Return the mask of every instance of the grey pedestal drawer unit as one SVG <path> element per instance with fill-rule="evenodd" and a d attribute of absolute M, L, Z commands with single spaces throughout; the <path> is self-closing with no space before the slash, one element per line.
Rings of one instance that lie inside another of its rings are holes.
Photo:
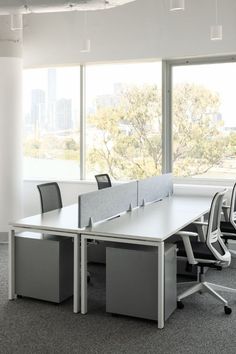
<path fill-rule="evenodd" d="M 15 258 L 16 284 L 16 294 L 28 297 L 59 303 L 73 295 L 73 246 L 72 239 L 68 237 L 54 236 L 44 235 L 43 237 L 36 233 L 34 238 L 30 233 L 25 233 L 15 237 Z"/>
<path fill-rule="evenodd" d="M 120 314 L 148 319 L 157 320 L 158 288 L 158 251 L 156 247 L 151 247 L 133 246 L 125 246 L 121 248 L 115 247 L 108 247 L 106 250 L 106 311 L 115 314 Z M 172 244 L 165 244 L 165 259 L 164 263 L 165 275 L 165 321 L 176 308 L 176 246 Z"/>

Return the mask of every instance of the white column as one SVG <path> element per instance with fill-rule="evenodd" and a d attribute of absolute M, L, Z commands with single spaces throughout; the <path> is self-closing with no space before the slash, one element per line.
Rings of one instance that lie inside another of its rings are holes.
<path fill-rule="evenodd" d="M 8 232 L 8 225 L 11 220 L 21 217 L 22 187 L 22 165 L 23 161 L 22 156 L 22 71 L 21 44 L 21 40 L 16 39 L 22 34 L 10 31 L 9 21 L 1 21 L 5 24 L 4 33 L 4 39 L 0 38 L 0 240 L 3 233 Z"/>

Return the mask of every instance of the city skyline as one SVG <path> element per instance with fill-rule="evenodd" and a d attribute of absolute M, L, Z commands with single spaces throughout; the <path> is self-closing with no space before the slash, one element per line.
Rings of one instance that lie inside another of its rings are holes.
<path fill-rule="evenodd" d="M 63 130 L 69 130 L 74 128 L 74 123 L 72 107 L 72 99 L 63 97 L 58 98 L 57 93 L 57 71 L 54 67 L 47 70 L 47 86 L 45 90 L 36 88 L 30 90 L 30 102 L 29 111 L 26 115 L 26 123 L 28 127 L 27 131 L 35 134 L 35 131 L 49 131 L 53 132 Z"/>
<path fill-rule="evenodd" d="M 116 99 L 110 97 L 116 95 L 116 86 L 129 85 L 153 84 L 161 85 L 161 64 L 157 62 L 140 64 L 139 63 L 129 64 L 109 64 L 91 65 L 86 68 L 86 104 L 87 114 L 94 113 L 96 107 L 94 106 L 95 97 L 103 102 Z M 235 63 L 219 64 L 210 64 L 173 67 L 173 86 L 182 83 L 192 83 L 201 85 L 219 94 L 221 103 L 219 112 L 225 124 L 226 130 L 236 126 L 236 109 L 234 102 L 235 80 L 229 80 L 229 77 L 236 76 L 236 67 Z M 74 111 L 79 113 L 79 99 L 80 95 L 79 80 L 80 73 L 78 67 L 64 67 L 62 68 L 28 69 L 25 71 L 24 88 L 25 86 L 24 102 L 24 107 L 25 115 L 29 114 L 30 110 L 30 89 L 40 89 L 47 93 L 49 105 L 57 95 L 57 99 L 62 98 L 72 100 L 72 120 L 76 119 Z"/>
<path fill-rule="evenodd" d="M 79 165 L 79 142 L 80 138 L 79 131 L 80 103 L 80 67 L 75 67 L 66 68 L 30 69 L 25 71 L 24 82 L 24 108 L 26 120 L 25 135 L 29 142 L 27 153 L 25 157 L 27 174 L 40 172 L 40 166 L 45 163 L 52 167 L 52 175 L 58 170 L 58 175 L 78 176 Z M 131 64 L 123 64 L 96 65 L 86 67 L 86 103 L 87 115 L 95 113 L 98 106 L 105 107 L 118 105 L 121 95 L 122 88 L 136 86 L 140 88 L 150 85 L 155 86 L 161 89 L 161 63 Z M 226 85 L 232 66 L 217 66 L 208 64 L 204 66 L 182 66 L 173 68 L 173 90 L 177 84 L 192 84 L 206 89 L 214 95 L 218 93 L 221 101 L 220 108 L 210 112 L 201 112 L 205 115 L 208 114 L 213 124 L 218 121 L 224 123 L 219 130 L 225 136 L 236 127 L 234 118 L 236 110 L 233 106 L 234 101 L 228 93 L 234 86 L 234 81 L 230 79 L 230 85 Z M 96 128 L 96 124 L 92 127 L 87 119 L 86 126 L 86 148 L 87 152 L 103 143 L 101 139 L 103 132 Z M 38 137 L 46 137 L 47 134 L 51 139 L 42 139 L 38 145 L 34 145 L 33 138 Z M 128 119 L 121 128 L 125 132 L 129 126 Z M 236 65 L 232 74 L 236 74 Z M 73 156 L 73 145 L 76 150 Z M 40 132 L 38 136 L 35 131 Z"/>

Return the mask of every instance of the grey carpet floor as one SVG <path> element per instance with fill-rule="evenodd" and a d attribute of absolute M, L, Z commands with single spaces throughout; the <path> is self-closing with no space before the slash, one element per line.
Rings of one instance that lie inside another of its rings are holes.
<path fill-rule="evenodd" d="M 226 316 L 223 311 L 223 306 L 217 303 L 215 299 L 206 294 L 202 295 L 197 294 L 185 300 L 185 308 L 181 310 L 176 310 L 168 320 L 163 330 L 158 330 L 156 322 L 121 316 L 113 317 L 105 312 L 105 266 L 93 265 L 90 269 L 92 276 L 92 282 L 88 290 L 89 300 L 88 304 L 89 312 L 86 316 L 72 313 L 72 299 L 58 305 L 26 298 L 19 299 L 12 301 L 7 301 L 7 268 L 8 252 L 7 245 L 0 244 L 0 353 L 8 354 L 13 353 L 38 353 L 42 354 L 53 353 L 157 353 L 165 354 L 172 353 L 236 353 L 236 296 L 229 294 L 225 295 L 230 301 L 233 311 L 230 316 Z M 208 270 L 207 279 L 213 282 L 228 286 L 236 287 L 236 269 L 227 269 L 222 271 Z"/>

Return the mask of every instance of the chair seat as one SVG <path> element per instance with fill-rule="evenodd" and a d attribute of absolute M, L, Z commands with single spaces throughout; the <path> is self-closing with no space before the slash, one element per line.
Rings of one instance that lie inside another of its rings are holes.
<path fill-rule="evenodd" d="M 220 228 L 223 235 L 222 238 L 227 239 L 236 239 L 236 231 L 232 224 L 231 223 L 226 221 L 222 221 L 220 224 Z M 230 233 L 235 234 L 235 236 L 233 235 L 224 235 L 224 233 Z"/>
<path fill-rule="evenodd" d="M 206 245 L 205 243 L 199 242 L 191 242 L 192 247 L 194 255 L 195 258 L 199 259 L 216 260 L 216 259 L 213 254 Z M 182 257 L 186 257 L 187 259 L 187 256 L 184 245 L 182 241 L 178 241 L 180 242 L 177 242 L 178 253 L 177 255 Z"/>

